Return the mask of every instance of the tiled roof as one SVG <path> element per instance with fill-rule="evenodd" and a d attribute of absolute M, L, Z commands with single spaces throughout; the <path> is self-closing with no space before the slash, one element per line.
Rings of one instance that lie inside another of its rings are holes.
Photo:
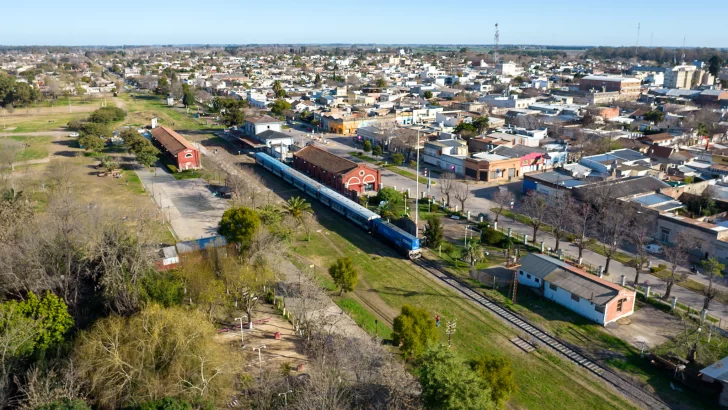
<path fill-rule="evenodd" d="M 325 150 L 312 145 L 310 145 L 294 153 L 294 156 L 302 159 L 322 169 L 333 174 L 341 174 L 357 167 L 356 163 L 347 159 L 340 157 Z"/>
<path fill-rule="evenodd" d="M 154 129 L 151 133 L 154 139 L 160 143 L 167 151 L 174 155 L 187 149 L 195 149 L 186 139 L 174 131 L 164 126 L 161 126 Z"/>
<path fill-rule="evenodd" d="M 246 119 L 246 121 L 254 124 L 277 123 L 280 123 L 281 121 L 277 119 L 267 115 L 263 115 L 261 116 L 257 116 L 251 117 Z"/>

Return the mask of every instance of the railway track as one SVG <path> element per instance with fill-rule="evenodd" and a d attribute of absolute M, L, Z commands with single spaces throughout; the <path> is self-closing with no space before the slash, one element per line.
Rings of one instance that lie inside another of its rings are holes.
<path fill-rule="evenodd" d="M 645 408 L 654 409 L 665 409 L 669 407 L 666 403 L 645 391 L 640 387 L 598 364 L 581 353 L 575 348 L 549 335 L 523 318 L 504 308 L 491 299 L 476 292 L 468 286 L 423 258 L 412 261 L 413 262 L 470 299 L 512 326 L 522 331 L 530 337 L 549 347 L 565 358 L 587 370 Z"/>

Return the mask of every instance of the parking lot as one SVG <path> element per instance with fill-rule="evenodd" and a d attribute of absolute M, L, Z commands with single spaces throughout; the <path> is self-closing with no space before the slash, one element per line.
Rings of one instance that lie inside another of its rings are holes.
<path fill-rule="evenodd" d="M 179 240 L 188 240 L 211 236 L 216 234 L 217 226 L 222 215 L 229 206 L 226 200 L 214 196 L 203 179 L 176 180 L 167 170 L 157 166 L 152 173 L 144 169 L 136 170 L 142 183 L 164 215 L 165 220 L 171 223 L 172 228 Z"/>

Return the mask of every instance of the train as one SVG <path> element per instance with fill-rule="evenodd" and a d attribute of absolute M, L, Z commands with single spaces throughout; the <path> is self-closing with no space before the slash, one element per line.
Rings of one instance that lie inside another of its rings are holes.
<path fill-rule="evenodd" d="M 256 163 L 293 186 L 341 215 L 362 229 L 372 234 L 412 259 L 420 258 L 421 254 L 420 239 L 382 218 L 376 213 L 322 184 L 314 180 L 265 153 L 257 152 L 255 156 Z"/>

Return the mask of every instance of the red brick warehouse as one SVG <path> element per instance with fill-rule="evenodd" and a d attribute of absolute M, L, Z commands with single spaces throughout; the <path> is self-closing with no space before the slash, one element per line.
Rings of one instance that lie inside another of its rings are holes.
<path fill-rule="evenodd" d="M 377 169 L 373 169 L 363 164 L 359 164 L 331 153 L 315 146 L 310 145 L 292 154 L 294 168 L 340 193 L 355 200 L 360 194 L 373 194 L 379 190 L 381 183 L 381 172 Z"/>
<path fill-rule="evenodd" d="M 196 148 L 183 137 L 171 129 L 161 126 L 152 130 L 152 138 L 156 141 L 163 151 L 172 161 L 179 171 L 191 169 L 197 169 L 201 168 L 200 153 Z"/>

